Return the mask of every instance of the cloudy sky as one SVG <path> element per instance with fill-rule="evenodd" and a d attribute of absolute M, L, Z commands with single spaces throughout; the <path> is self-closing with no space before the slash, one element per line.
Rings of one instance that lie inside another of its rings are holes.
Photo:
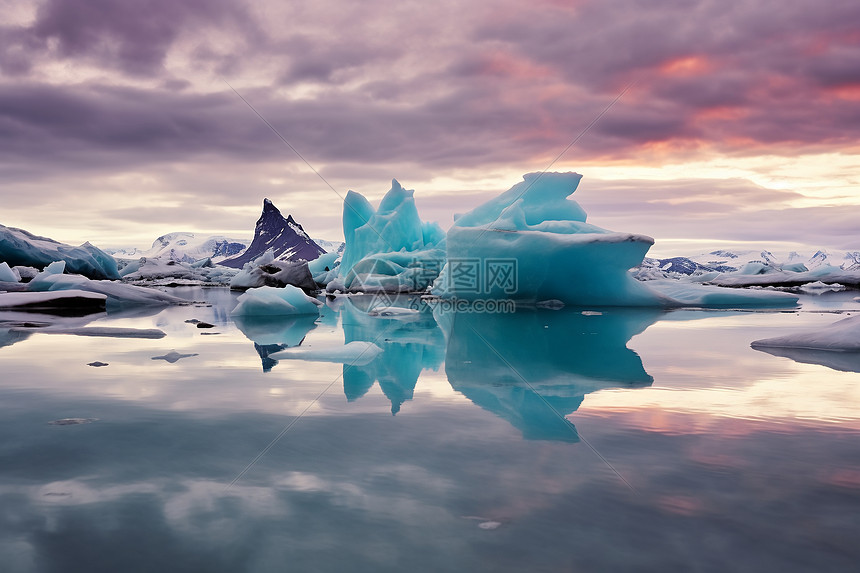
<path fill-rule="evenodd" d="M 177 230 L 248 237 L 266 196 L 297 218 L 314 237 L 340 239 L 341 195 L 351 188 L 377 202 L 394 177 L 412 189 L 423 217 L 449 227 L 453 216 L 518 182 L 523 173 L 544 170 L 572 142 L 550 169 L 584 174 L 576 196 L 596 225 L 655 236 L 659 252 L 731 245 L 740 240 L 775 248 L 801 246 L 860 249 L 860 3 L 852 0 L 625 1 L 547 0 L 309 2 L 217 0 L 0 0 L 0 223 L 76 244 L 88 239 L 100 246 L 146 246 L 158 235 Z M 261 121 L 230 85 L 282 134 L 335 189 L 325 183 Z"/>

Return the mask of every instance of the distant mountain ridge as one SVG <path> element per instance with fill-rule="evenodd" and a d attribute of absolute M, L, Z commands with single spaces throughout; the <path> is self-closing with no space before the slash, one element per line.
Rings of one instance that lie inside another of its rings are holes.
<path fill-rule="evenodd" d="M 125 248 L 111 250 L 107 251 L 118 258 L 165 258 L 179 262 L 192 262 L 206 258 L 211 258 L 215 261 L 237 255 L 247 248 L 250 243 L 248 239 L 236 239 L 219 235 L 202 237 L 194 233 L 186 232 L 172 232 L 158 237 L 149 249 Z"/>
<path fill-rule="evenodd" d="M 260 217 L 256 223 L 254 237 L 249 247 L 243 252 L 237 256 L 220 261 L 221 265 L 236 268 L 241 268 L 247 263 L 261 256 L 268 250 L 272 250 L 277 260 L 291 261 L 302 260 L 309 261 L 314 260 L 327 251 L 316 244 L 304 230 L 300 224 L 295 221 L 291 215 L 285 218 L 274 204 L 267 197 L 263 202 L 263 209 Z"/>
<path fill-rule="evenodd" d="M 741 250 L 735 251 L 720 249 L 697 255 L 662 258 L 654 258 L 646 257 L 639 269 L 658 269 L 665 273 L 675 273 L 687 275 L 710 272 L 730 273 L 740 271 L 746 268 L 748 272 L 752 272 L 754 266 L 769 267 L 774 269 L 801 270 L 801 266 L 808 270 L 812 270 L 825 266 L 834 266 L 846 271 L 860 271 L 860 251 L 844 251 L 830 252 L 818 249 L 812 256 L 794 251 L 778 254 L 768 250 Z"/>

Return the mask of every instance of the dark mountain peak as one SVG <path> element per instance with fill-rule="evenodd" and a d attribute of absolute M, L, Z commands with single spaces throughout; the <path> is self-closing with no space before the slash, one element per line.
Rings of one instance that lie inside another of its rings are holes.
<path fill-rule="evenodd" d="M 290 215 L 285 218 L 271 200 L 264 198 L 262 212 L 256 224 L 254 238 L 250 246 L 242 253 L 235 257 L 221 261 L 222 265 L 235 268 L 241 268 L 244 264 L 262 256 L 268 249 L 272 249 L 277 259 L 290 261 L 303 260 L 309 261 L 318 258 L 325 251 L 314 242 L 303 229 L 301 225 Z"/>
<path fill-rule="evenodd" d="M 263 207 L 262 214 L 271 213 L 281 215 L 279 210 L 270 199 L 264 197 L 263 203 Z"/>

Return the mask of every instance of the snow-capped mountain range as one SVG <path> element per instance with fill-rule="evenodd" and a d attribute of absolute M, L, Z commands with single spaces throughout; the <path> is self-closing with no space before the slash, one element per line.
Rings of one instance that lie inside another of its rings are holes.
<path fill-rule="evenodd" d="M 658 269 L 666 273 L 690 274 L 712 272 L 730 273 L 740 271 L 751 265 L 759 265 L 776 269 L 795 270 L 812 270 L 827 266 L 837 267 L 846 271 L 860 271 L 860 251 L 831 251 L 818 250 L 811 254 L 794 251 L 783 253 L 766 250 L 728 250 L 720 249 L 697 255 L 662 258 L 645 258 L 640 268 L 645 269 Z"/>
<path fill-rule="evenodd" d="M 250 240 L 230 238 L 218 235 L 202 237 L 196 234 L 187 232 L 173 232 L 158 237 L 149 249 L 145 250 L 134 248 L 120 248 L 106 251 L 116 257 L 123 258 L 159 258 L 172 260 L 180 262 L 191 262 L 209 257 L 215 262 L 241 253 L 250 244 Z"/>

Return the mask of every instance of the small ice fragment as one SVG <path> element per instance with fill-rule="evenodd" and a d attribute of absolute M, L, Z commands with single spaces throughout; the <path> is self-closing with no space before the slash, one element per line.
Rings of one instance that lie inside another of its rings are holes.
<path fill-rule="evenodd" d="M 65 419 L 60 419 L 49 422 L 50 425 L 57 425 L 61 426 L 70 425 L 86 424 L 91 423 L 98 420 L 98 418 L 63 418 Z"/>
<path fill-rule="evenodd" d="M 486 521 L 478 524 L 478 527 L 484 530 L 492 530 L 496 529 L 502 525 L 501 522 L 495 521 Z"/>
<path fill-rule="evenodd" d="M 170 363 L 175 363 L 180 359 L 199 355 L 195 353 L 187 354 L 183 354 L 177 353 L 174 349 L 172 351 L 162 356 L 151 357 L 152 360 L 164 360 Z"/>
<path fill-rule="evenodd" d="M 589 311 L 585 310 L 587 311 L 583 311 L 580 313 L 584 316 L 599 316 L 603 314 L 602 312 L 596 311 Z"/>

